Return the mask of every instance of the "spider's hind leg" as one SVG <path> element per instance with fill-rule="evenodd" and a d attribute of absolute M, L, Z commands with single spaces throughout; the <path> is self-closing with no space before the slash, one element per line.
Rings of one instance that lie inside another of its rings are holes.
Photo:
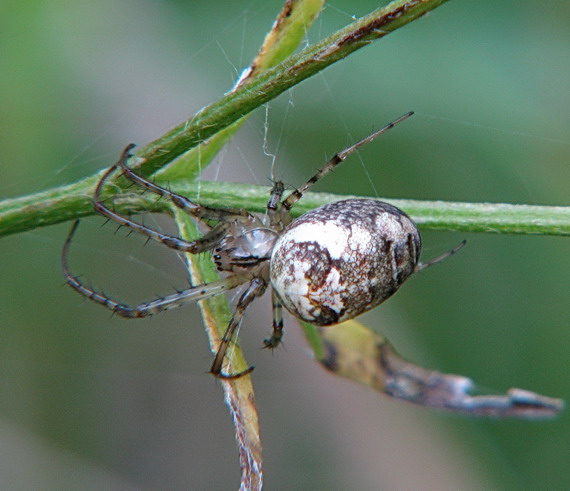
<path fill-rule="evenodd" d="M 312 177 L 303 185 L 291 193 L 282 203 L 282 207 L 286 210 L 290 210 L 303 195 L 310 188 L 326 175 L 330 173 L 336 166 L 344 161 L 350 155 L 366 144 L 371 142 L 376 138 L 389 130 L 399 123 L 412 116 L 415 112 L 411 111 L 391 122 L 386 125 L 365 138 L 337 153 L 318 170 L 316 174 Z"/>
<path fill-rule="evenodd" d="M 273 349 L 277 347 L 281 344 L 283 335 L 283 324 L 282 305 L 274 290 L 273 290 L 272 295 L 273 329 L 271 337 L 264 340 L 264 348 Z"/>
<path fill-rule="evenodd" d="M 465 246 L 467 241 L 464 240 L 456 246 L 450 250 L 431 260 L 425 263 L 418 263 L 415 268 L 414 273 L 420 271 L 426 268 L 439 263 L 445 259 L 453 255 L 460 250 Z"/>

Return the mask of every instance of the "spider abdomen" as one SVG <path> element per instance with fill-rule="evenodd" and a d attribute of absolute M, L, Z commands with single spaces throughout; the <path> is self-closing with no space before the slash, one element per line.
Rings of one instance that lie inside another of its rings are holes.
<path fill-rule="evenodd" d="M 283 232 L 274 247 L 271 260 L 271 283 L 284 306 L 294 315 L 300 319 L 316 325 L 330 325 L 353 318 L 375 307 L 392 295 L 412 273 L 419 260 L 421 241 L 416 225 L 404 212 L 389 204 L 374 199 L 348 199 L 323 206 L 305 214 L 291 223 Z"/>

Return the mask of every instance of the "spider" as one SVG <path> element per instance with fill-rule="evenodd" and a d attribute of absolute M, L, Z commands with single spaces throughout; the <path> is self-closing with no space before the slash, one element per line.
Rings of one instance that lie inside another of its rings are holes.
<path fill-rule="evenodd" d="M 241 285 L 245 285 L 210 368 L 210 373 L 221 379 L 234 379 L 252 372 L 253 366 L 234 374 L 222 371 L 226 353 L 247 308 L 271 286 L 273 319 L 271 336 L 264 340 L 264 347 L 274 349 L 280 344 L 283 333 L 283 306 L 298 319 L 320 326 L 332 325 L 355 317 L 375 307 L 394 294 L 409 276 L 455 253 L 465 242 L 427 263 L 420 263 L 421 239 L 416 225 L 403 211 L 387 203 L 372 199 L 349 199 L 322 206 L 294 220 L 289 212 L 306 191 L 359 148 L 411 116 L 414 112 L 409 112 L 335 155 L 307 182 L 284 197 L 284 183 L 278 180 L 272 187 L 267 205 L 267 217 L 262 219 L 242 209 L 216 208 L 201 205 L 154 183 L 135 173 L 127 164 L 133 144 L 126 147 L 117 163 L 107 170 L 97 184 L 94 195 L 94 207 L 96 211 L 113 221 L 177 251 L 194 254 L 210 251 L 219 272 L 228 273 L 224 278 L 133 306 L 115 301 L 104 294 L 83 284 L 69 269 L 67 260 L 71 243 L 80 221 L 75 221 L 65 241 L 62 253 L 62 266 L 66 281 L 74 290 L 124 318 L 142 318 L 170 309 L 218 295 Z M 101 201 L 102 188 L 111 175 L 118 170 L 130 181 L 146 190 L 171 200 L 174 205 L 202 222 L 208 230 L 201 238 L 191 241 L 162 233 L 118 214 Z"/>

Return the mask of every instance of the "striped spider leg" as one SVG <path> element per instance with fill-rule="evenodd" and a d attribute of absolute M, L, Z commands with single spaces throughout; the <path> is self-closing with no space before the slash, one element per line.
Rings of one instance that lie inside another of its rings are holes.
<path fill-rule="evenodd" d="M 236 378 L 252 371 L 253 367 L 233 375 L 222 372 L 224 358 L 235 331 L 239 327 L 245 311 L 252 301 L 264 293 L 268 285 L 270 252 L 276 237 L 275 231 L 263 225 L 260 219 L 244 210 L 232 209 L 217 209 L 203 206 L 152 182 L 135 173 L 127 164 L 133 145 L 129 145 L 124 150 L 118 162 L 105 172 L 96 187 L 94 199 L 95 210 L 115 222 L 175 250 L 195 254 L 211 250 L 219 271 L 231 273 L 228 277 L 209 283 L 195 286 L 173 294 L 132 306 L 115 301 L 104 294 L 85 285 L 69 270 L 68 261 L 69 250 L 80 221 L 75 221 L 65 242 L 62 254 L 62 266 L 67 283 L 76 291 L 124 318 L 143 318 L 170 309 L 218 295 L 243 284 L 247 285 L 238 302 L 232 318 L 222 339 L 210 371 L 216 377 L 228 379 Z M 162 233 L 123 216 L 108 207 L 101 199 L 101 193 L 105 183 L 118 168 L 123 175 L 135 184 L 153 193 L 171 200 L 177 207 L 200 220 L 214 220 L 218 222 L 201 238 L 194 241 L 187 241 L 175 236 Z M 269 215 L 282 194 L 282 185 L 276 185 L 268 204 Z M 280 313 L 276 318 L 281 319 Z"/>

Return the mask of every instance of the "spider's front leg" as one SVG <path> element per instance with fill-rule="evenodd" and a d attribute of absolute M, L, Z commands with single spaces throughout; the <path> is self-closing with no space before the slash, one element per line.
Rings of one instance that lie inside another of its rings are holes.
<path fill-rule="evenodd" d="M 251 366 L 244 370 L 239 372 L 230 374 L 222 372 L 224 359 L 235 332 L 242 320 L 245 311 L 256 298 L 262 296 L 267 287 L 267 283 L 261 278 L 253 278 L 239 300 L 236 307 L 232 318 L 227 328 L 221 341 L 210 371 L 210 373 L 219 378 L 224 379 L 236 379 L 249 373 L 255 368 Z"/>
<path fill-rule="evenodd" d="M 169 199 L 174 205 L 195 217 L 202 220 L 206 219 L 219 221 L 229 219 L 237 221 L 248 221 L 253 217 L 246 211 L 241 209 L 231 208 L 220 209 L 210 207 L 196 203 L 182 195 L 173 192 L 145 178 L 138 174 L 127 165 L 128 159 L 133 155 L 129 152 L 135 145 L 130 143 L 123 151 L 119 160 L 115 165 L 121 167 L 124 176 L 134 183 L 162 197 Z"/>
<path fill-rule="evenodd" d="M 176 308 L 188 303 L 194 303 L 223 293 L 251 280 L 251 275 L 243 274 L 235 274 L 214 282 L 195 286 L 182 291 L 133 306 L 113 300 L 103 293 L 85 285 L 70 271 L 67 260 L 71 243 L 80 221 L 75 221 L 63 246 L 61 262 L 67 284 L 80 294 L 110 310 L 114 313 L 125 318 L 141 318 L 150 316 L 166 310 Z"/>
<path fill-rule="evenodd" d="M 130 151 L 135 145 L 129 144 L 122 153 L 119 161 L 106 171 L 96 186 L 94 198 L 94 207 L 96 211 L 110 219 L 153 240 L 157 241 L 172 249 L 195 254 L 211 249 L 224 235 L 228 227 L 223 223 L 232 222 L 253 222 L 256 218 L 244 210 L 230 208 L 226 209 L 217 209 L 201 205 L 183 196 L 173 192 L 142 177 L 127 166 L 128 159 L 132 156 Z M 117 168 L 121 168 L 125 177 L 134 183 L 153 193 L 170 200 L 174 205 L 200 220 L 214 220 L 219 221 L 220 225 L 215 227 L 203 237 L 194 241 L 187 241 L 175 236 L 162 233 L 134 221 L 117 213 L 104 204 L 101 198 L 101 194 L 105 183 Z"/>

